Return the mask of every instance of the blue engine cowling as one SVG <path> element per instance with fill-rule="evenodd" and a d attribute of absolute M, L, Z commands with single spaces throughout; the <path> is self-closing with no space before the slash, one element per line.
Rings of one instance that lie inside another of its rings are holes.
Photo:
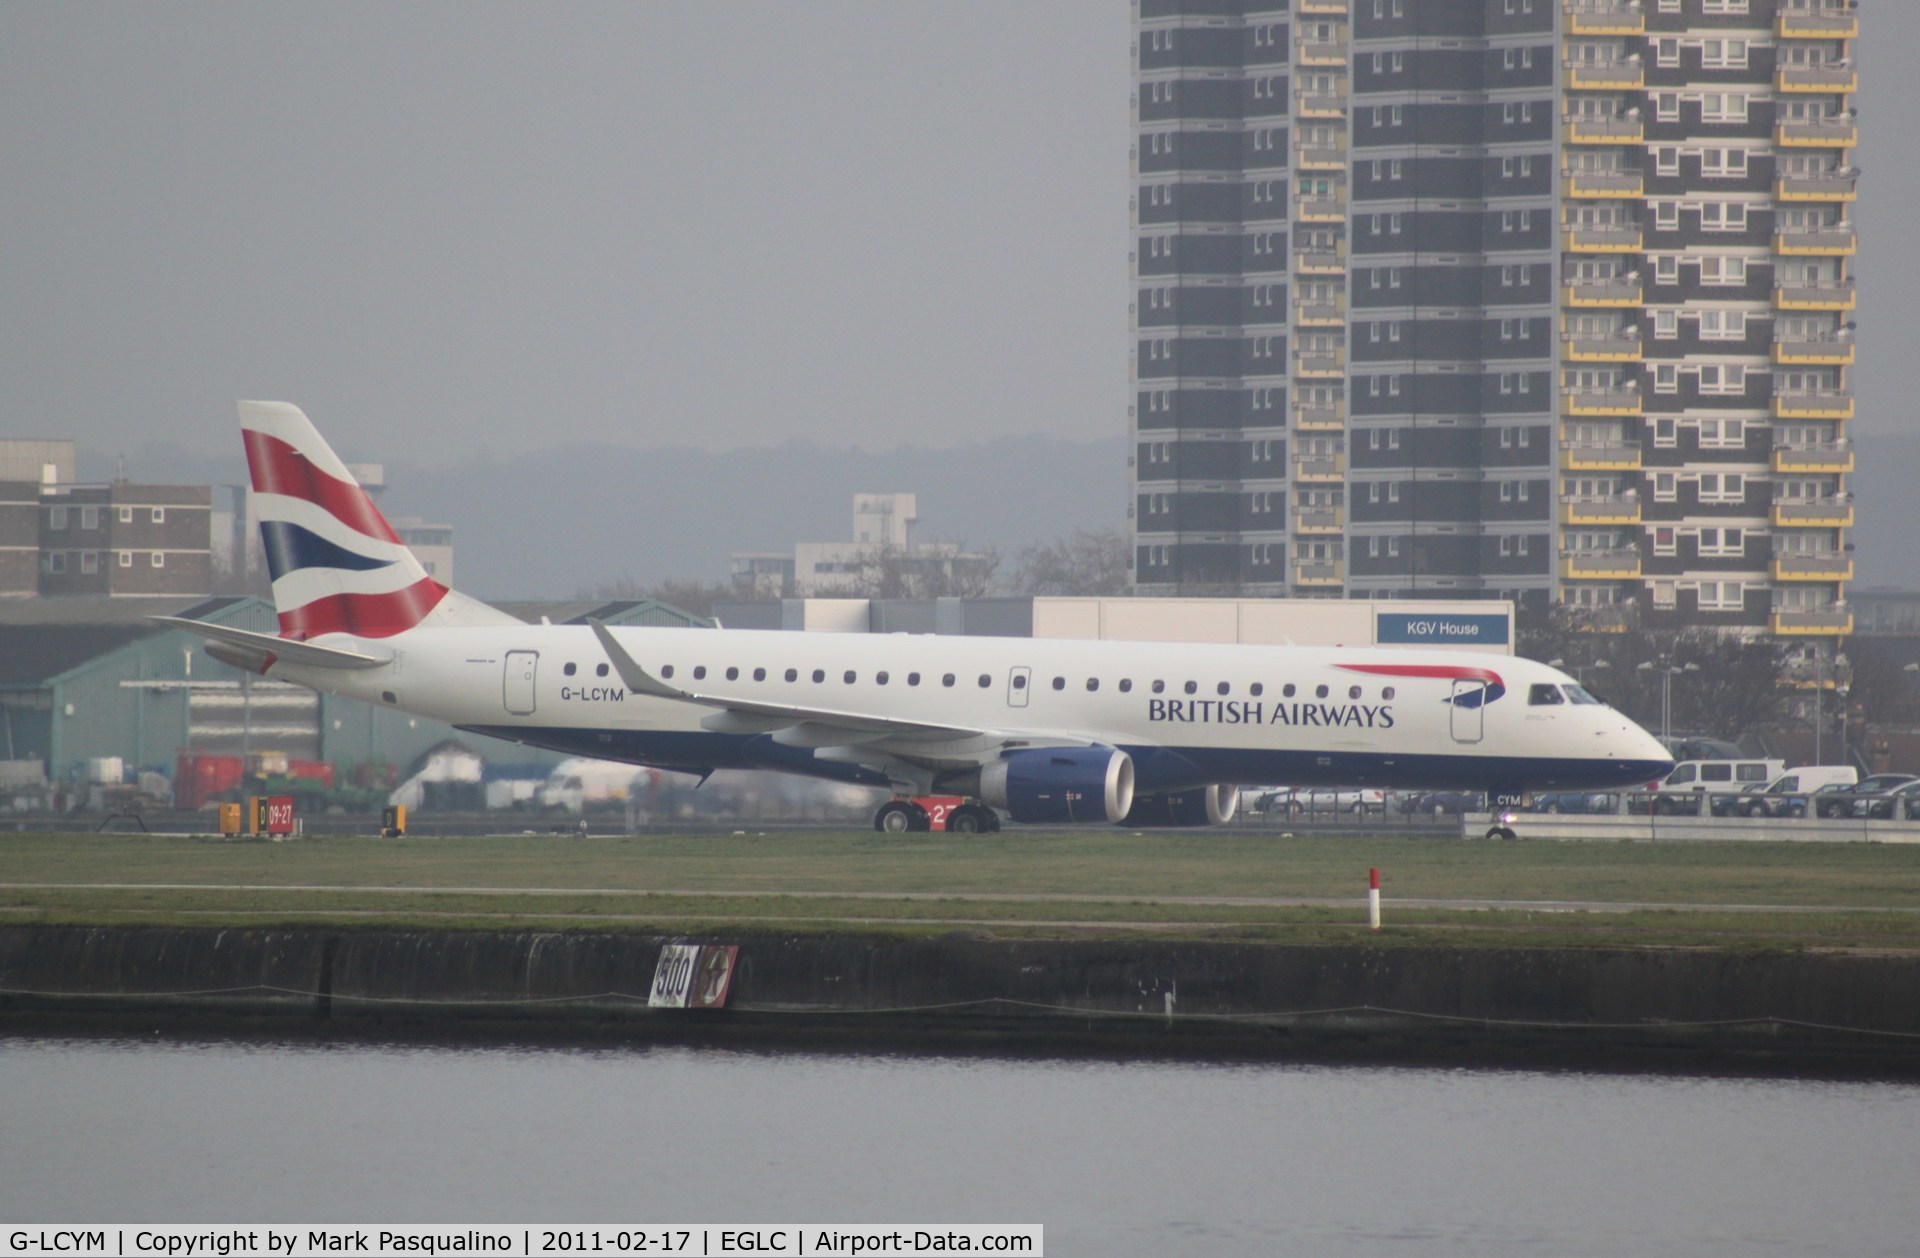
<path fill-rule="evenodd" d="M 1018 750 L 979 770 L 979 795 L 987 804 L 1006 810 L 1016 822 L 1039 823 L 1078 822 L 1115 822 L 1126 816 L 1133 803 L 1133 765 L 1126 753 L 1104 747 Z"/>
<path fill-rule="evenodd" d="M 1132 808 L 1125 815 L 1125 824 L 1144 828 L 1170 826 L 1199 826 L 1224 824 L 1236 814 L 1239 797 L 1238 786 L 1216 784 L 1184 791 L 1135 796 Z"/>

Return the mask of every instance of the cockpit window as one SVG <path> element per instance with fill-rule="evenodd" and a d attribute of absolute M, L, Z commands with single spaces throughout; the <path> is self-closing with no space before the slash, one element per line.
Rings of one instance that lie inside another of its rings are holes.
<path fill-rule="evenodd" d="M 1604 705 L 1604 701 L 1600 699 L 1579 685 L 1565 685 L 1563 688 L 1568 698 L 1575 704 L 1583 704 Z"/>
<path fill-rule="evenodd" d="M 1534 706 L 1563 704 L 1565 701 L 1557 685 L 1541 683 L 1530 686 L 1529 704 Z"/>

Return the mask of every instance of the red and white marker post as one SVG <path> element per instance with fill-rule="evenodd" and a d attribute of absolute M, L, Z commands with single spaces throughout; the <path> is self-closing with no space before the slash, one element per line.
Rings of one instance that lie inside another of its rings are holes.
<path fill-rule="evenodd" d="M 1369 921 L 1370 929 L 1376 931 L 1381 929 L 1380 875 L 1377 867 L 1370 867 L 1369 906 Z"/>

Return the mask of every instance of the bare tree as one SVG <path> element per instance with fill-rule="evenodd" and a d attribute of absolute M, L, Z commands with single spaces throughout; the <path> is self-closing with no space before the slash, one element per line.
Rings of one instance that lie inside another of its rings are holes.
<path fill-rule="evenodd" d="M 1063 538 L 1022 546 L 1017 553 L 1017 565 L 1012 583 L 1014 590 L 1024 595 L 1115 596 L 1129 594 L 1131 586 L 1131 543 L 1125 534 L 1115 529 L 1078 530 Z"/>

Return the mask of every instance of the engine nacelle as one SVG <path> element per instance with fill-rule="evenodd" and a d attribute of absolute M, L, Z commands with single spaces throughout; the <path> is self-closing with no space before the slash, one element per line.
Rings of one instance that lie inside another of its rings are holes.
<path fill-rule="evenodd" d="M 1237 811 L 1240 793 L 1237 786 L 1216 784 L 1190 790 L 1138 796 L 1124 818 L 1125 824 L 1142 828 L 1159 827 L 1219 825 L 1230 821 Z"/>
<path fill-rule="evenodd" d="M 1006 810 L 1015 821 L 1033 823 L 1082 822 L 1114 822 L 1126 816 L 1133 803 L 1133 764 L 1124 752 L 1099 747 L 1019 750 L 979 769 L 978 795 L 985 803 Z"/>

